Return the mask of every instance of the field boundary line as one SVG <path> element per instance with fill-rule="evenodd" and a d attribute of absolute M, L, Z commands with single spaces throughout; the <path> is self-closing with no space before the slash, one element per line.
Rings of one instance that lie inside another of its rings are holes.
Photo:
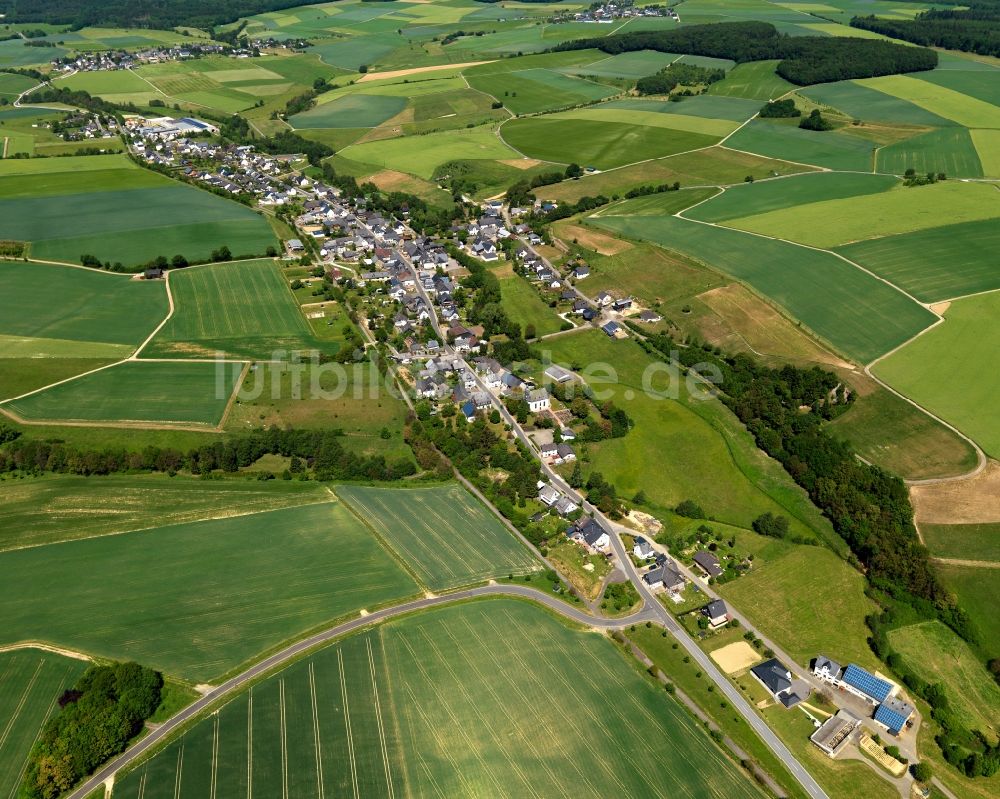
<path fill-rule="evenodd" d="M 220 722 L 219 713 L 213 714 L 213 740 L 212 763 L 212 768 L 210 788 L 210 799 L 216 799 L 217 789 L 217 780 L 218 758 L 219 742 Z"/>
<path fill-rule="evenodd" d="M 375 528 L 361 513 L 364 509 L 363 503 L 360 512 L 343 494 L 337 493 L 336 495 L 345 508 L 368 529 L 379 544 L 402 568 L 415 582 L 418 588 L 426 593 L 431 589 L 423 582 L 402 556 Z"/>
<path fill-rule="evenodd" d="M 18 704 L 15 708 L 8 723 L 0 736 L 0 748 L 1 750 L 17 720 L 38 677 L 44 666 L 45 661 L 40 659 L 32 676 L 24 690 Z"/>
<path fill-rule="evenodd" d="M 44 727 L 44 721 L 33 739 L 31 746 L 18 771 L 18 780 L 12 787 L 7 799 L 15 799 L 19 788 L 22 782 L 35 745 L 41 737 Z M 44 718 L 47 721 L 52 715 L 58 701 L 58 697 L 53 697 L 46 711 Z"/>
<path fill-rule="evenodd" d="M 240 390 L 242 387 L 251 367 L 251 362 L 245 361 L 237 380 L 235 380 L 233 388 L 216 428 L 221 433 L 224 429 L 235 403 Z"/>
<path fill-rule="evenodd" d="M 394 799 L 395 795 L 390 770 L 388 748 L 386 742 L 376 675 L 373 652 L 369 635 L 365 640 L 369 662 L 374 702 L 375 709 L 384 769 L 387 785 L 389 799 Z"/>
<path fill-rule="evenodd" d="M 7 398 L 0 401 L 0 405 L 4 405 L 29 397 L 33 395 L 50 389 L 119 365 L 126 363 L 129 359 L 125 358 L 70 377 L 55 382 L 14 397 Z M 17 416 L 16 413 L 9 412 L 8 415 Z M 23 423 L 30 423 L 27 419 Z M 47 423 L 52 424 L 46 421 L 41 423 Z"/>
<path fill-rule="evenodd" d="M 24 649 L 37 649 L 70 658 L 87 662 L 93 661 L 91 657 L 84 653 L 39 642 L 33 641 L 26 641 L 0 646 L 0 653 L 16 651 Z"/>
<path fill-rule="evenodd" d="M 180 794 L 183 769 L 184 740 L 182 737 L 178 751 L 177 763 L 175 769 L 175 779 L 173 795 L 173 799 L 180 799 Z"/>
<path fill-rule="evenodd" d="M 279 713 L 280 735 L 281 770 L 282 780 L 282 795 L 283 799 L 288 799 L 288 765 L 286 712 L 285 695 L 285 682 L 283 676 L 278 679 L 279 693 Z"/>
<path fill-rule="evenodd" d="M 932 560 L 943 564 L 967 567 L 972 568 L 995 569 L 1000 569 L 1000 562 L 996 561 L 973 560 L 944 557 L 932 557 Z"/>
<path fill-rule="evenodd" d="M 338 647 L 337 651 L 339 674 L 342 698 L 344 705 L 344 717 L 345 727 L 347 734 L 347 742 L 353 791 L 355 799 L 360 799 L 352 731 L 351 726 L 348 697 L 344 670 L 343 655 L 342 649 Z"/>
<path fill-rule="evenodd" d="M 247 750 L 248 754 L 247 761 L 247 799 L 252 799 L 253 773 L 253 726 L 252 721 L 253 715 L 253 687 L 251 686 L 248 692 L 247 731 Z"/>
<path fill-rule="evenodd" d="M 322 762 L 322 742 L 319 721 L 314 666 L 314 662 L 310 660 L 308 668 L 313 728 L 315 747 L 317 790 L 318 799 L 325 799 L 325 791 Z"/>

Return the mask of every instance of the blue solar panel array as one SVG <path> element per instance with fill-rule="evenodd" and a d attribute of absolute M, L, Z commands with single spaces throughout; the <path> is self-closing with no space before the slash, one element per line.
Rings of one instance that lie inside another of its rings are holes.
<path fill-rule="evenodd" d="M 900 713 L 883 704 L 876 711 L 874 715 L 874 720 L 883 724 L 894 734 L 898 734 L 905 724 L 907 719 Z"/>
<path fill-rule="evenodd" d="M 849 664 L 842 677 L 841 681 L 861 691 L 878 702 L 882 702 L 888 696 L 892 689 L 892 685 L 888 682 L 873 675 L 855 664 Z"/>

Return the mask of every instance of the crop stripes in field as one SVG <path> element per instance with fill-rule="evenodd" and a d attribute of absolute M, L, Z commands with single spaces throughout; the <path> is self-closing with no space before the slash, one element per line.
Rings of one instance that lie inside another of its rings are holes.
<path fill-rule="evenodd" d="M 44 659 L 40 659 L 36 668 L 24 690 L 21 697 L 10 718 L 2 734 L 0 734 L 0 749 L 2 749 L 25 705 L 29 695 L 43 668 L 45 663 Z"/>
<path fill-rule="evenodd" d="M 216 799 L 219 743 L 220 719 L 218 713 L 213 713 L 213 744 L 211 774 L 210 791 L 210 799 Z"/>
<path fill-rule="evenodd" d="M 500 781 L 486 763 L 451 708 L 445 699 L 438 692 L 436 704 L 443 709 L 450 719 L 452 727 L 463 738 L 468 751 L 475 755 L 483 773 L 487 775 L 494 785 L 497 797 L 507 795 Z M 422 707 L 423 701 L 415 693 L 408 683 L 404 683 L 411 705 L 416 708 L 424 724 L 424 732 L 430 732 L 437 741 L 439 750 L 447 753 L 450 749 L 448 744 L 442 741 L 436 724 L 428 718 Z M 434 681 L 427 672 L 419 655 L 414 651 L 405 637 L 401 637 L 400 641 L 408 653 L 417 670 L 428 686 L 434 686 Z M 465 782 L 466 778 L 463 770 L 454 762 L 449 753 L 448 758 L 459 777 Z M 467 790 L 468 795 L 475 795 L 475 790 L 470 786 Z"/>
<path fill-rule="evenodd" d="M 353 736 L 351 726 L 349 703 L 344 670 L 343 653 L 339 647 L 337 653 L 340 682 L 344 712 L 344 719 L 347 738 L 348 751 L 354 798 L 360 799 Z"/>
<path fill-rule="evenodd" d="M 605 722 L 593 710 L 589 704 L 581 700 L 580 696 L 572 684 L 565 678 L 560 668 L 555 668 L 551 670 L 555 679 L 569 695 L 573 697 L 577 704 L 589 718 L 595 729 L 603 729 Z M 598 754 L 598 749 L 594 748 L 592 755 L 594 759 L 604 772 L 617 786 L 623 796 L 629 795 L 629 791 L 619 777 L 613 764 L 609 763 L 607 759 Z M 513 646 L 508 648 L 508 653 L 513 660 L 517 661 L 525 673 L 538 674 L 539 670 L 537 666 L 532 670 Z M 482 620 L 492 628 L 497 640 L 502 639 L 503 633 L 490 618 L 484 616 Z M 656 793 L 647 782 L 651 796 Z M 546 660 L 545 666 L 551 666 Z"/>
<path fill-rule="evenodd" d="M 252 799 L 253 773 L 253 687 L 250 687 L 248 694 L 247 725 L 247 799 Z"/>
<path fill-rule="evenodd" d="M 450 676 L 462 697 L 466 700 L 467 706 L 474 709 L 481 729 L 488 730 L 498 748 L 503 754 L 512 771 L 517 775 L 531 793 L 532 796 L 541 797 L 530 779 L 521 768 L 521 764 L 515 759 L 507 749 L 488 719 L 483 715 L 479 706 L 475 701 L 475 697 L 471 696 L 461 676 L 456 671 L 451 661 L 441 650 L 435 641 L 427 633 L 424 629 L 419 629 L 418 632 L 432 652 L 438 663 L 442 665 Z M 487 681 L 488 690 L 492 690 Z M 404 643 L 409 648 L 408 644 L 404 639 Z M 461 723 L 456 719 L 455 724 Z"/>
<path fill-rule="evenodd" d="M 379 739 L 389 799 L 394 799 L 394 788 L 391 775 L 388 750 L 382 716 L 373 654 L 370 637 L 366 637 L 366 641 L 373 695 L 373 700 L 376 716 Z"/>
<path fill-rule="evenodd" d="M 503 678 L 505 684 L 522 702 L 525 707 L 532 707 L 532 701 L 515 681 L 510 679 L 505 669 L 500 669 L 497 674 Z M 471 638 L 475 640 L 485 651 L 489 651 L 489 647 L 475 628 L 465 619 L 461 620 Z M 542 724 L 551 740 L 558 740 L 558 731 L 553 728 L 547 715 L 539 713 L 537 718 Z M 570 763 L 577 774 L 578 785 L 587 785 L 588 778 L 581 770 L 577 758 L 569 758 Z M 545 761 L 540 759 L 549 775 L 553 785 L 558 786 L 565 792 L 563 786 L 564 780 L 557 779 Z M 464 651 L 461 642 L 456 639 L 453 632 L 448 628 L 448 634 L 454 643 L 456 652 Z M 526 674 L 531 672 L 526 670 L 527 666 L 516 652 L 512 652 L 512 657 Z M 502 707 L 503 702 L 490 687 L 491 693 Z M 501 662 L 498 658 L 495 662 Z"/>
<path fill-rule="evenodd" d="M 321 799 L 325 799 L 325 788 L 323 778 L 322 755 L 322 743 L 320 731 L 315 677 L 314 662 L 310 660 L 308 668 L 310 694 L 316 762 L 317 796 Z"/>
<path fill-rule="evenodd" d="M 287 740 L 286 719 L 285 686 L 284 677 L 280 677 L 278 682 L 279 692 L 279 719 L 282 786 L 282 795 L 283 799 L 288 799 L 288 761 Z"/>
<path fill-rule="evenodd" d="M 182 739 L 178 748 L 177 762 L 174 777 L 174 788 L 173 795 L 174 799 L 180 799 L 181 791 L 181 784 L 183 769 L 184 743 L 184 739 Z"/>

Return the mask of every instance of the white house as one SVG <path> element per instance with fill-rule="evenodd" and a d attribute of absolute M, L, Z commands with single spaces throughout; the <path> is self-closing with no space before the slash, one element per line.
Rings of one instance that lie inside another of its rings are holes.
<path fill-rule="evenodd" d="M 530 412 L 537 413 L 550 408 L 550 399 L 547 391 L 543 388 L 529 392 L 526 397 Z"/>

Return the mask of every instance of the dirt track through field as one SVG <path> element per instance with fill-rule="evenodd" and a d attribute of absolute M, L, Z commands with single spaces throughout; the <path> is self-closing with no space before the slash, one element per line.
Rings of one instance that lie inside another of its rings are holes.
<path fill-rule="evenodd" d="M 456 63 L 404 69 L 373 73 L 367 73 L 356 82 L 360 83 L 369 82 L 377 80 L 390 79 L 400 77 L 406 77 L 418 74 L 471 67 L 483 64 L 492 63 L 492 59 L 491 60 L 479 61 Z"/>

